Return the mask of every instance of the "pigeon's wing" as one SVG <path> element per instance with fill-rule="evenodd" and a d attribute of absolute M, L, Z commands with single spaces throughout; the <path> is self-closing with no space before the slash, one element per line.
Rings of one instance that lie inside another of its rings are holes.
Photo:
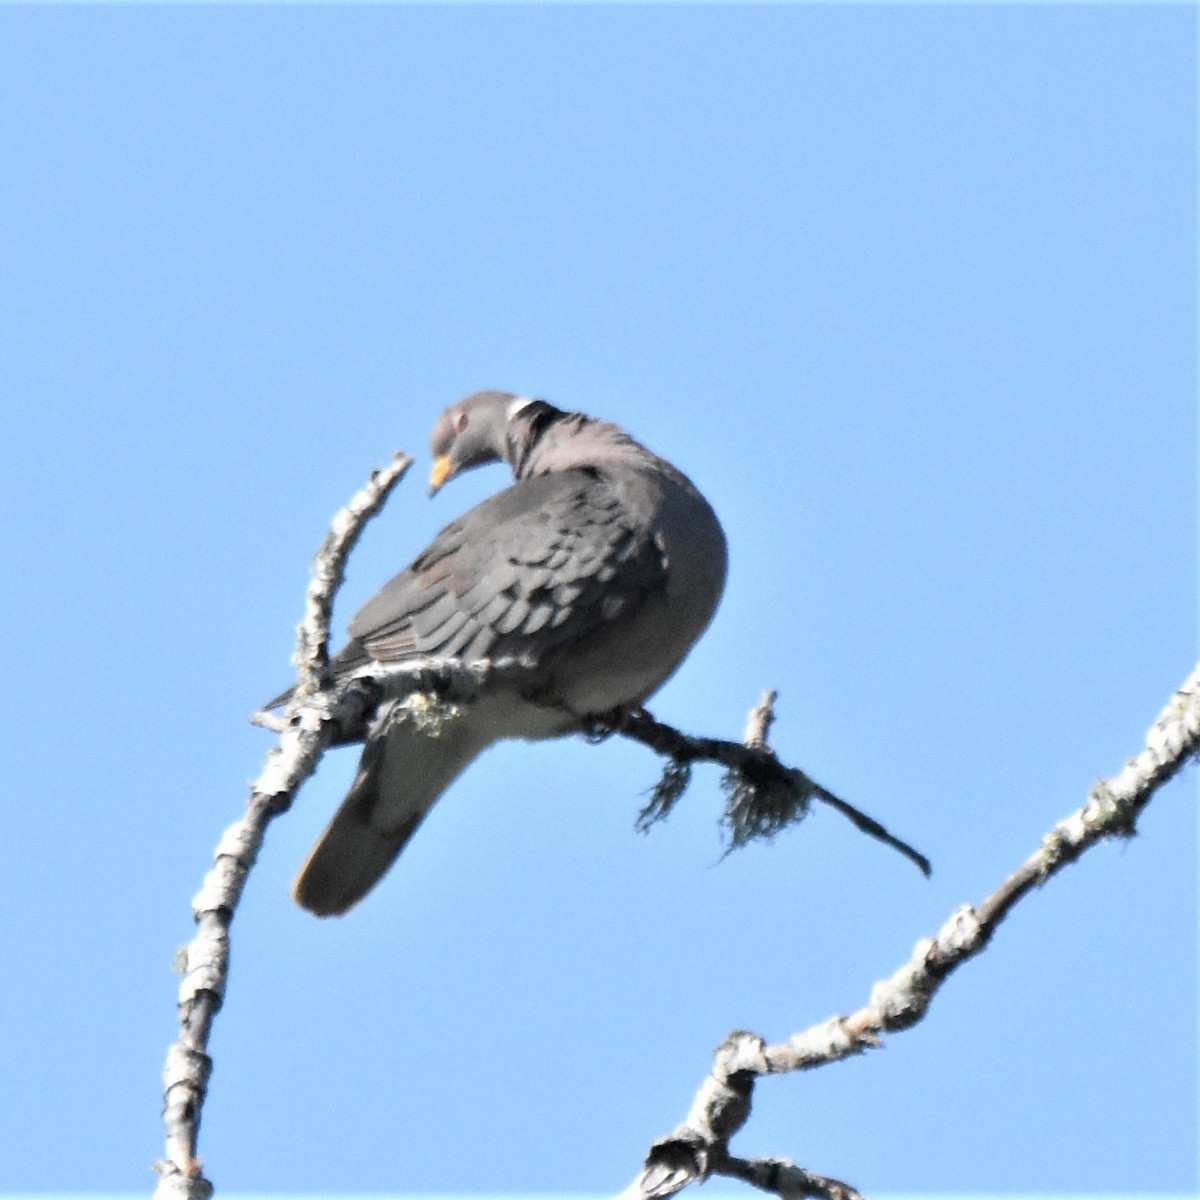
<path fill-rule="evenodd" d="M 664 582 L 666 564 L 652 526 L 633 513 L 604 475 L 583 468 L 521 480 L 475 507 L 442 530 L 426 550 L 371 598 L 350 621 L 349 633 L 358 653 L 384 663 L 417 656 L 444 656 L 473 660 L 513 656 L 536 664 L 586 638 L 601 625 L 627 615 Z"/>

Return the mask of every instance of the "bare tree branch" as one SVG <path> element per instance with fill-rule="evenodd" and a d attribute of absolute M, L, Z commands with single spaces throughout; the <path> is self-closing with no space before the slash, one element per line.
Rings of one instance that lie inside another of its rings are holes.
<path fill-rule="evenodd" d="M 810 1172 L 787 1160 L 771 1158 L 740 1159 L 719 1151 L 713 1158 L 715 1173 L 737 1179 L 759 1189 L 789 1199 L 812 1198 L 816 1200 L 863 1200 L 859 1193 L 847 1184 L 835 1179 Z"/>
<path fill-rule="evenodd" d="M 621 1194 L 621 1200 L 659 1200 L 714 1174 L 737 1178 L 780 1196 L 815 1195 L 841 1198 L 856 1195 L 848 1186 L 773 1160 L 744 1161 L 728 1155 L 728 1142 L 750 1116 L 754 1081 L 760 1076 L 814 1068 L 881 1045 L 881 1033 L 906 1029 L 922 1019 L 940 985 L 956 968 L 982 950 L 1013 905 L 1104 838 L 1131 836 L 1138 816 L 1157 790 L 1197 754 L 1200 744 L 1200 664 L 1173 695 L 1148 732 L 1143 750 L 1116 775 L 1093 785 L 1085 805 L 1053 827 L 1038 849 L 977 906 L 960 906 L 933 938 L 919 940 L 908 960 L 888 978 L 875 984 L 868 1003 L 848 1017 L 837 1016 L 772 1046 L 751 1032 L 733 1032 L 715 1051 L 713 1064 L 681 1126 L 651 1146 L 639 1176 Z"/>
<path fill-rule="evenodd" d="M 803 818 L 814 799 L 845 815 L 859 830 L 899 851 L 929 877 L 932 869 L 927 857 L 888 831 L 882 824 L 820 785 L 801 770 L 781 764 L 764 739 L 773 718 L 774 691 L 766 692 L 750 716 L 745 743 L 688 735 L 658 721 L 643 709 L 616 718 L 613 727 L 625 737 L 641 742 L 669 759 L 664 776 L 639 816 L 638 827 L 643 831 L 667 816 L 690 780 L 690 763 L 707 760 L 728 767 L 724 783 L 727 799 L 724 822 L 728 830 L 731 850 L 757 838 L 769 838 L 784 827 Z"/>
<path fill-rule="evenodd" d="M 222 1004 L 228 976 L 230 926 L 248 873 L 256 858 L 270 819 L 287 810 L 298 787 L 312 773 L 339 726 L 320 692 L 309 705 L 296 701 L 299 709 L 252 788 L 245 815 L 226 830 L 217 847 L 212 866 L 191 906 L 198 931 L 186 950 L 186 963 L 178 997 L 179 1036 L 168 1052 L 164 1073 L 165 1158 L 154 1164 L 159 1177 L 154 1200 L 206 1200 L 213 1190 L 196 1155 L 199 1127 L 212 1065 L 207 1049 L 213 1021 Z M 412 463 L 411 457 L 397 453 L 385 469 L 377 471 L 336 517 L 315 558 L 296 655 L 302 693 L 318 683 L 326 666 L 329 618 L 334 596 L 343 576 L 345 560 L 367 521 L 376 513 Z M 340 707 L 352 707 L 363 698 L 350 695 Z M 341 716 L 353 722 L 352 711 Z"/>

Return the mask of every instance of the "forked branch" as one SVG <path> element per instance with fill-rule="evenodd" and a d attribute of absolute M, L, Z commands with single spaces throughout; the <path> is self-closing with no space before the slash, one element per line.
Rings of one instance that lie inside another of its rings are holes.
<path fill-rule="evenodd" d="M 1150 728 L 1141 751 L 1115 775 L 1094 785 L 1084 805 L 1052 828 L 1035 851 L 977 906 L 961 905 L 933 937 L 919 940 L 908 960 L 889 977 L 875 984 L 867 1003 L 849 1016 L 837 1016 L 773 1045 L 744 1030 L 733 1033 L 715 1050 L 713 1065 L 682 1124 L 651 1146 L 640 1174 L 621 1195 L 621 1200 L 660 1199 L 715 1174 L 737 1178 L 782 1197 L 813 1195 L 842 1200 L 855 1194 L 845 1183 L 816 1176 L 782 1160 L 740 1160 L 729 1155 L 728 1142 L 751 1114 L 754 1082 L 761 1076 L 815 1068 L 880 1045 L 882 1033 L 906 1029 L 922 1019 L 941 984 L 952 972 L 983 949 L 1013 905 L 1107 837 L 1131 837 L 1138 817 L 1157 790 L 1195 756 L 1200 746 L 1200 664 L 1176 691 Z"/>

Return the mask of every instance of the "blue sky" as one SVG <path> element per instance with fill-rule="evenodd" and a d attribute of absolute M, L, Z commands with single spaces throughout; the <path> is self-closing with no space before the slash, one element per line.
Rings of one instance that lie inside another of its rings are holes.
<path fill-rule="evenodd" d="M 496 748 L 444 799 L 384 885 L 346 920 L 320 923 L 291 905 L 286 885 L 350 778 L 353 754 L 334 754 L 270 836 L 239 913 L 201 1150 L 219 1188 L 241 1191 L 615 1190 L 631 1177 L 648 1143 L 681 1119 L 719 1039 L 740 1026 L 774 1040 L 859 1004 L 957 904 L 981 898 L 1127 754 L 1196 657 L 1196 12 L 1187 6 L 820 6 L 747 7 L 7 7 L 0 9 L 0 387 L 4 402 L 8 580 L 0 596 L 11 669 L 4 722 L 6 811 L 0 1189 L 146 1189 L 160 1146 L 158 1075 L 174 1026 L 173 950 L 191 935 L 188 904 L 270 741 L 244 717 L 284 683 L 309 558 L 333 512 L 397 445 L 422 453 L 439 408 L 477 386 L 509 387 L 616 420 L 690 473 L 719 511 L 731 544 L 731 580 L 712 630 L 651 708 L 688 730 L 736 737 L 762 687 L 779 688 L 778 751 L 930 854 L 932 882 L 828 812 L 720 863 L 718 771 L 703 768 L 669 823 L 640 838 L 632 822 L 658 766 L 639 746 L 574 742 Z M 924 1024 L 858 1061 L 763 1085 L 737 1151 L 784 1155 L 867 1190 L 1189 1191 L 1197 1185 L 1197 824 L 1194 776 L 1164 791 L 1130 844 L 1102 847 L 1013 914 L 986 955 L 950 981 Z M 402 488 L 354 557 L 337 624 L 455 513 L 505 482 L 494 467 L 426 499 L 415 481 Z"/>

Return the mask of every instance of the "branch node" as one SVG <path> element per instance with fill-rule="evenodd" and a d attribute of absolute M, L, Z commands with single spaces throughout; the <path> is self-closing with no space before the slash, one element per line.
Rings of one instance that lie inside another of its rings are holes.
<path fill-rule="evenodd" d="M 722 787 L 726 794 L 726 805 L 722 823 L 728 837 L 726 855 L 754 840 L 770 840 L 783 829 L 803 819 L 809 812 L 813 792 L 800 786 L 798 773 L 788 772 L 761 773 L 761 777 L 753 778 L 748 770 L 735 768 L 727 771 L 722 778 Z M 760 753 L 774 761 L 774 753 L 764 748 Z"/>
<path fill-rule="evenodd" d="M 889 978 L 876 983 L 872 989 L 868 1008 L 874 1015 L 874 1024 L 882 1030 L 891 1031 L 908 1028 L 920 1019 L 935 984 L 928 973 L 927 962 L 937 946 L 933 938 L 925 938 L 918 941 L 908 961 Z"/>
<path fill-rule="evenodd" d="M 985 937 L 983 928 L 975 908 L 969 904 L 963 904 L 956 909 L 949 919 L 937 933 L 933 952 L 930 957 L 930 968 L 944 973 L 960 960 L 974 951 Z"/>
<path fill-rule="evenodd" d="M 697 1131 L 682 1126 L 676 1131 L 652 1143 L 644 1160 L 641 1174 L 621 1197 L 640 1197 L 646 1200 L 664 1200 L 692 1182 L 707 1179 L 709 1171 L 709 1145 Z"/>
<path fill-rule="evenodd" d="M 768 1073 L 770 1069 L 765 1055 L 766 1045 L 761 1037 L 749 1031 L 735 1030 L 728 1035 L 714 1051 L 714 1071 L 723 1081 L 744 1074 L 760 1075 Z"/>
<path fill-rule="evenodd" d="M 1088 825 L 1099 828 L 1111 835 L 1130 839 L 1136 834 L 1135 813 L 1132 806 L 1122 802 L 1112 791 L 1106 780 L 1101 779 L 1094 783 L 1088 794 L 1088 801 L 1083 810 L 1082 817 Z M 1130 759 L 1126 765 L 1126 769 L 1136 769 L 1136 764 Z"/>

